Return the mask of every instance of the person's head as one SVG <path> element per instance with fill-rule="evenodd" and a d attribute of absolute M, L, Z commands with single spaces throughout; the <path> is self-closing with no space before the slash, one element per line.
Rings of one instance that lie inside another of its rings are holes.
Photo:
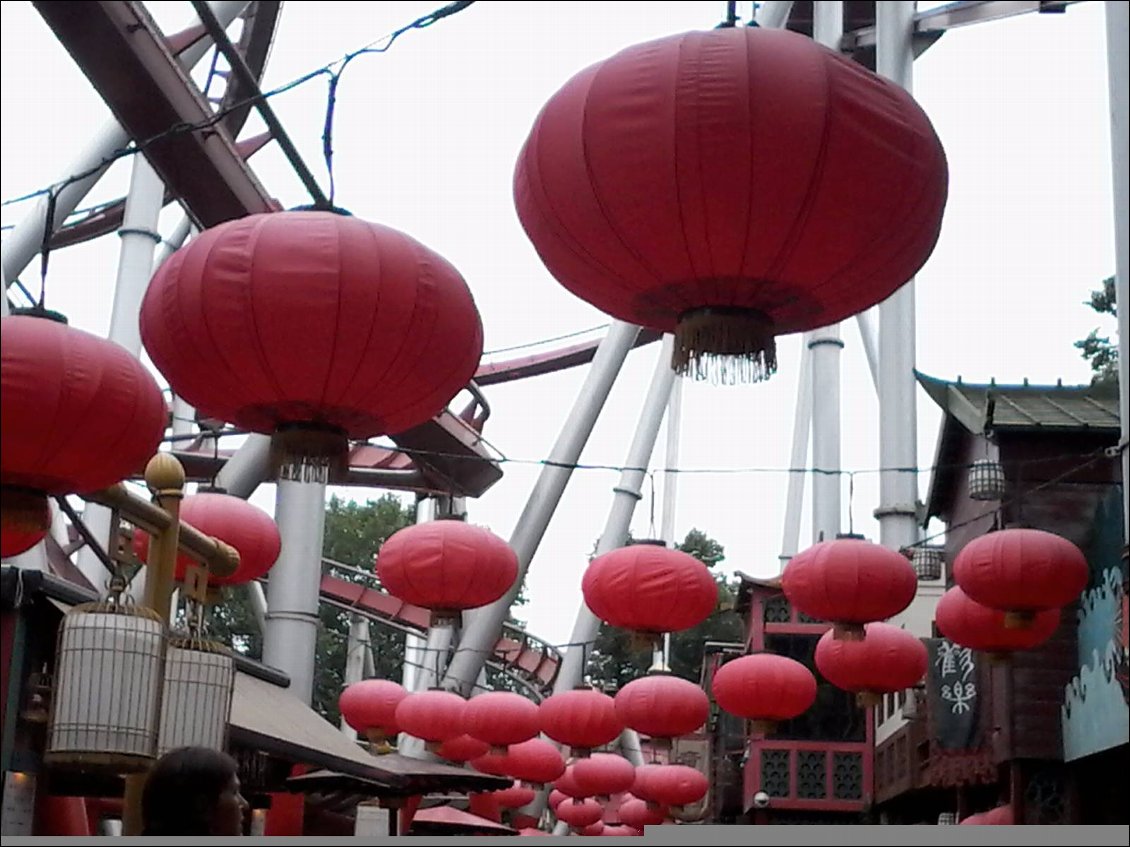
<path fill-rule="evenodd" d="M 248 805 L 241 795 L 236 763 L 231 757 L 220 751 L 203 747 L 184 747 L 169 751 L 157 761 L 146 780 L 142 798 L 143 833 L 149 835 L 242 835 L 243 820 Z"/>

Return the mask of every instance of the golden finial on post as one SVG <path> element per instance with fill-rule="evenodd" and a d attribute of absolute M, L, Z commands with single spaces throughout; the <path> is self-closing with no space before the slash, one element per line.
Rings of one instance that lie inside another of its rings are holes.
<path fill-rule="evenodd" d="M 144 477 L 148 487 L 156 497 L 164 497 L 169 496 L 182 497 L 186 480 L 185 470 L 179 460 L 168 453 L 157 453 L 148 462 L 145 470 Z"/>

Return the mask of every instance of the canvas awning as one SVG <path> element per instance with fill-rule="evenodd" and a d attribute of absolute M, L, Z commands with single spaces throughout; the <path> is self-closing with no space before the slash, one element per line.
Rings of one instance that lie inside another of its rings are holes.
<path fill-rule="evenodd" d="M 518 835 L 517 830 L 505 825 L 450 806 L 438 806 L 430 808 L 418 810 L 413 817 L 409 834 L 455 835 L 460 834 Z"/>

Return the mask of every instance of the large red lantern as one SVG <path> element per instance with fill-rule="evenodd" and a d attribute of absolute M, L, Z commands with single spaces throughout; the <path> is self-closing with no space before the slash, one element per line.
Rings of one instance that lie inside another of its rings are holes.
<path fill-rule="evenodd" d="M 409 694 L 396 706 L 395 721 L 402 731 L 425 741 L 429 750 L 437 751 L 442 743 L 464 734 L 463 723 L 466 701 L 458 694 L 438 689 L 430 689 Z"/>
<path fill-rule="evenodd" d="M 0 319 L 0 516 L 4 526 L 31 531 L 48 529 L 51 516 L 44 499 L 48 496 L 89 493 L 100 490 L 142 471 L 159 446 L 167 423 L 167 404 L 156 382 L 143 365 L 119 345 L 53 320 L 29 316 L 8 316 Z"/>
<path fill-rule="evenodd" d="M 620 755 L 600 753 L 595 753 L 590 757 L 579 760 L 572 765 L 572 769 L 575 783 L 588 796 L 607 797 L 629 790 L 634 783 L 635 767 L 626 759 Z"/>
<path fill-rule="evenodd" d="M 487 754 L 489 747 L 487 743 L 474 738 L 469 735 L 465 734 L 445 740 L 436 751 L 438 756 L 449 761 L 460 763 L 471 761 Z"/>
<path fill-rule="evenodd" d="M 891 549 L 857 538 L 842 538 L 818 543 L 791 558 L 781 576 L 781 586 L 791 605 L 806 615 L 833 623 L 835 638 L 858 639 L 863 637 L 863 624 L 887 619 L 906 609 L 914 598 L 917 588 L 917 579 L 913 569 L 906 557 Z"/>
<path fill-rule="evenodd" d="M 569 802 L 561 803 L 554 812 L 558 820 L 565 822 L 575 829 L 581 829 L 593 825 L 602 820 L 604 811 L 602 806 L 596 800 L 586 799 L 579 802 Z"/>
<path fill-rule="evenodd" d="M 510 746 L 506 755 L 508 772 L 514 778 L 539 788 L 543 785 L 556 779 L 565 771 L 565 761 L 555 745 L 541 738 L 533 738 Z"/>
<path fill-rule="evenodd" d="M 376 571 L 383 587 L 391 594 L 407 603 L 432 609 L 432 624 L 439 624 L 458 619 L 460 611 L 480 607 L 498 600 L 513 586 L 518 574 L 517 555 L 507 543 L 486 529 L 455 520 L 440 520 L 416 524 L 399 530 L 383 543 L 376 560 Z"/>
<path fill-rule="evenodd" d="M 773 336 L 834 324 L 889 297 L 926 262 L 938 238 L 947 191 L 945 155 L 927 116 L 904 89 L 806 37 L 783 30 L 739 26 L 677 35 L 629 48 L 575 75 L 542 109 L 518 158 L 514 190 L 519 219 L 547 268 L 568 290 L 616 318 L 676 335 L 675 367 L 703 377 L 713 357 L 724 357 L 719 375 L 730 380 L 767 378 L 776 368 Z"/>
<path fill-rule="evenodd" d="M 626 684 L 617 694 L 614 701 L 617 715 L 624 725 L 652 738 L 661 747 L 672 738 L 695 732 L 704 725 L 709 715 L 709 698 L 700 687 L 686 680 L 667 674 L 650 674 Z"/>
<path fill-rule="evenodd" d="M 552 695 L 541 702 L 539 708 L 542 732 L 559 743 L 570 746 L 574 755 L 580 757 L 588 756 L 592 749 L 610 743 L 620 735 L 625 726 L 618 716 L 613 698 L 592 688 L 579 688 Z"/>
<path fill-rule="evenodd" d="M 971 599 L 985 606 L 1006 612 L 1005 625 L 1017 627 L 1030 626 L 1038 611 L 1066 606 L 1075 600 L 1087 585 L 1090 573 L 1085 557 L 1073 543 L 1055 534 L 1035 529 L 1015 528 L 989 533 L 966 544 L 954 561 L 954 580 Z"/>
<path fill-rule="evenodd" d="M 874 706 L 884 694 L 905 690 L 915 686 L 925 674 L 928 659 L 926 649 L 921 640 L 905 630 L 890 624 L 878 622 L 867 624 L 865 638 L 861 641 L 836 640 L 830 630 L 817 641 L 814 658 L 817 669 L 832 684 L 844 690 L 857 693 L 861 705 Z"/>
<path fill-rule="evenodd" d="M 1024 628 L 1007 627 L 1005 620 L 1007 613 L 978 604 L 967 596 L 959 586 L 954 586 L 945 593 L 936 606 L 935 619 L 939 632 L 958 645 L 987 653 L 995 660 L 1000 660 L 1012 652 L 1031 650 L 1050 639 L 1058 628 L 1060 621 L 1060 609 L 1051 609 L 1037 612 L 1031 626 Z"/>
<path fill-rule="evenodd" d="M 504 691 L 493 691 L 474 696 L 467 703 L 464 715 L 464 729 L 466 733 L 490 744 L 495 752 L 504 752 L 508 746 L 534 738 L 540 731 L 540 717 L 538 705 L 518 694 Z"/>
<path fill-rule="evenodd" d="M 709 783 L 705 775 L 697 769 L 685 765 L 669 764 L 646 764 L 636 768 L 636 778 L 632 790 L 633 795 L 654 806 L 669 807 L 675 810 L 696 803 L 705 796 L 709 787 Z"/>
<path fill-rule="evenodd" d="M 690 629 L 702 622 L 717 608 L 718 588 L 713 576 L 704 564 L 687 553 L 651 544 L 634 544 L 597 557 L 589 564 L 582 580 L 582 591 L 586 603 L 595 615 L 610 624 L 654 640 L 657 634 Z"/>
<path fill-rule="evenodd" d="M 354 683 L 346 687 L 339 696 L 339 709 L 342 716 L 351 727 L 364 735 L 372 742 L 378 743 L 395 736 L 401 730 L 396 720 L 396 710 L 408 693 L 401 685 L 389 680 L 369 679 Z"/>
<path fill-rule="evenodd" d="M 535 800 L 536 792 L 532 789 L 516 785 L 491 793 L 500 807 L 506 809 L 515 809 L 522 808 Z"/>
<path fill-rule="evenodd" d="M 814 676 L 803 664 L 787 657 L 764 653 L 741 657 L 727 662 L 714 673 L 712 681 L 712 693 L 720 708 L 734 715 L 754 722 L 755 732 L 770 733 L 777 722 L 787 721 L 800 715 L 812 705 L 816 698 L 817 686 Z"/>
<path fill-rule="evenodd" d="M 212 536 L 232 546 L 239 554 L 239 565 L 234 573 L 226 577 L 209 575 L 209 583 L 213 585 L 231 585 L 248 583 L 265 575 L 275 563 L 281 551 L 281 540 L 277 524 L 265 511 L 241 498 L 221 493 L 205 492 L 185 497 L 181 504 L 180 519 L 208 536 Z M 150 539 L 149 533 L 139 531 L 134 533 L 133 544 L 135 552 L 142 561 L 147 561 Z M 194 560 L 186 555 L 179 555 L 176 561 L 175 579 L 182 582 Z"/>
<path fill-rule="evenodd" d="M 637 830 L 642 830 L 649 825 L 662 825 L 666 818 L 666 812 L 664 808 L 650 805 L 645 801 L 634 796 L 620 803 L 618 810 L 620 821 L 624 824 Z"/>
<path fill-rule="evenodd" d="M 141 306 L 141 335 L 144 346 L 177 395 L 204 414 L 254 432 L 272 434 L 286 474 L 325 479 L 327 469 L 344 461 L 348 438 L 361 439 L 405 431 L 436 416 L 473 375 L 483 349 L 481 324 L 470 292 L 461 276 L 446 260 L 401 232 L 346 215 L 319 210 L 249 215 L 208 229 L 174 254 L 156 271 Z"/>

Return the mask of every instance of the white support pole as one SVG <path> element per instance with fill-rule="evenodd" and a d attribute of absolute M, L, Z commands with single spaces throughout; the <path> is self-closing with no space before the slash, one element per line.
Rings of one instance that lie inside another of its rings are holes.
<path fill-rule="evenodd" d="M 424 666 L 427 638 L 413 633 L 405 633 L 405 650 L 401 684 L 409 691 L 421 690 L 417 683 L 421 670 Z M 418 500 L 416 510 L 416 523 L 421 524 L 435 519 L 436 513 L 436 500 L 432 497 L 425 497 Z"/>
<path fill-rule="evenodd" d="M 78 206 L 89 191 L 109 168 L 111 156 L 128 144 L 129 137 L 116 120 L 112 118 L 94 132 L 86 148 L 60 176 L 56 183 L 63 183 L 79 174 L 90 174 L 61 189 L 56 199 L 54 216 L 51 227 L 54 232 Z M 3 242 L 0 260 L 6 290 L 39 252 L 42 243 L 48 203 L 45 196 L 37 200 L 34 207 L 15 227 Z M 234 21 L 249 4 L 244 0 L 224 0 L 208 4 L 219 21 L 226 26 Z M 184 50 L 178 58 L 182 67 L 189 71 L 212 47 L 211 39 L 205 36 Z M 199 26 L 199 18 L 194 15 L 189 26 Z"/>
<path fill-rule="evenodd" d="M 786 504 L 781 552 L 779 559 L 781 569 L 798 551 L 802 508 L 807 474 L 800 469 L 807 468 L 807 463 L 812 414 L 812 380 L 811 351 L 805 338 L 802 344 L 792 442 L 786 498 Z"/>
<path fill-rule="evenodd" d="M 343 680 L 343 688 L 360 681 L 364 679 L 365 659 L 365 652 L 368 648 L 369 634 L 368 619 L 361 615 L 353 614 L 351 618 L 347 639 L 347 648 Z M 357 740 L 357 731 L 342 717 L 340 721 L 340 731 L 351 740 Z"/>
<path fill-rule="evenodd" d="M 263 654 L 264 663 L 288 673 L 291 680 L 289 691 L 307 705 L 311 702 L 318 626 L 318 610 L 325 514 L 325 484 L 320 482 L 278 480 L 275 516 L 282 542 L 281 553 L 271 572 L 268 584 L 268 598 Z"/>
<path fill-rule="evenodd" d="M 510 538 L 510 544 L 517 554 L 519 565 L 519 576 L 511 590 L 500 600 L 470 616 L 462 641 L 463 648 L 454 656 L 443 681 L 443 687 L 458 690 L 466 696 L 470 693 L 484 665 L 486 656 L 501 634 L 502 626 L 524 580 L 525 575 L 564 491 L 614 382 L 638 335 L 640 327 L 614 320 L 598 348 L 574 406 L 567 419 Z"/>
<path fill-rule="evenodd" d="M 785 26 L 794 5 L 791 0 L 769 0 L 756 5 L 756 21 L 758 25 L 768 28 L 780 28 Z"/>
<path fill-rule="evenodd" d="M 246 499 L 253 493 L 260 483 L 270 475 L 270 436 L 261 434 L 250 434 L 240 448 L 226 461 L 216 478 L 217 485 L 225 489 L 229 494 Z"/>
<path fill-rule="evenodd" d="M 878 347 L 878 338 L 874 323 L 874 318 L 872 310 L 866 310 L 856 315 L 858 329 L 874 387 L 878 392 L 879 382 Z"/>
<path fill-rule="evenodd" d="M 916 387 L 914 374 L 916 334 L 914 278 L 880 304 L 879 362 L 880 438 L 880 505 L 875 514 L 880 524 L 880 540 L 883 545 L 898 550 L 918 541 L 917 506 L 918 497 L 917 462 Z M 876 5 L 877 71 L 908 91 L 912 89 L 914 2 L 883 2 Z"/>
<path fill-rule="evenodd" d="M 678 468 L 679 460 L 683 387 L 684 383 L 682 377 L 676 375 L 672 384 L 666 412 L 666 444 L 665 467 L 661 520 L 661 537 L 671 549 L 679 545 L 675 533 L 675 523 L 678 487 Z M 669 667 L 671 651 L 671 633 L 664 633 L 662 653 L 657 657 L 663 666 Z"/>
<path fill-rule="evenodd" d="M 1123 491 L 1124 540 L 1130 541 L 1130 412 L 1130 297 L 1130 203 L 1127 198 L 1130 185 L 1130 150 L 1130 106 L 1130 48 L 1128 44 L 1130 28 L 1130 5 L 1124 2 L 1111 2 L 1105 4 L 1108 61 L 1115 237 L 1116 304 L 1118 325 L 1119 377 L 1121 420 L 1121 468 Z"/>
<path fill-rule="evenodd" d="M 841 514 L 841 452 L 840 359 L 844 344 L 838 323 L 806 333 L 805 342 L 811 353 L 812 381 L 812 464 L 813 468 L 812 527 L 813 542 L 834 539 L 840 530 Z M 823 0 L 813 4 L 813 38 L 819 43 L 837 50 L 843 34 L 843 2 Z"/>

